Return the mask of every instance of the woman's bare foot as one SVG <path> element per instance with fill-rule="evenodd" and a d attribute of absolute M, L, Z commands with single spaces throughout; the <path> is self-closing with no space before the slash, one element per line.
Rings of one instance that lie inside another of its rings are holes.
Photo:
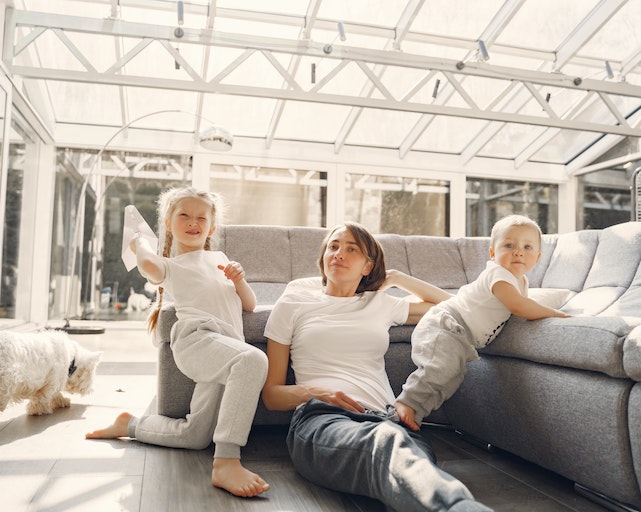
<path fill-rule="evenodd" d="M 212 474 L 212 485 L 226 490 L 234 495 L 242 497 L 251 497 L 256 496 L 268 490 L 270 486 L 258 475 L 244 468 L 241 464 L 239 459 L 219 458 L 214 458 Z"/>
<path fill-rule="evenodd" d="M 123 412 L 116 419 L 113 424 L 103 429 L 96 430 L 85 435 L 86 439 L 115 439 L 121 437 L 128 437 L 128 426 L 129 422 L 132 417 L 131 413 Z"/>

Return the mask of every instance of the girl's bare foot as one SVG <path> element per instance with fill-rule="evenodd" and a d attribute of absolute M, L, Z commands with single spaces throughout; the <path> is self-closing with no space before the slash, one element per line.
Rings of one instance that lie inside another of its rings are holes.
<path fill-rule="evenodd" d="M 128 426 L 129 422 L 132 417 L 131 413 L 123 412 L 116 419 L 113 424 L 103 429 L 96 430 L 85 435 L 86 439 L 115 439 L 121 437 L 128 437 Z"/>
<path fill-rule="evenodd" d="M 241 464 L 239 459 L 219 458 L 214 458 L 212 474 L 212 485 L 226 490 L 234 495 L 242 497 L 251 497 L 256 496 L 268 490 L 270 486 L 258 475 L 244 468 Z"/>

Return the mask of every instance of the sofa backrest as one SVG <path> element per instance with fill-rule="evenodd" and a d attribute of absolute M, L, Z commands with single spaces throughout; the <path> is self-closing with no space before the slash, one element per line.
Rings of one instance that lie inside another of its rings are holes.
<path fill-rule="evenodd" d="M 600 230 L 584 231 L 559 235 L 557 246 L 543 281 L 544 287 L 565 288 L 578 292 L 563 308 L 571 313 L 607 316 L 641 316 L 638 305 L 641 298 L 641 222 L 627 222 Z"/>
<path fill-rule="evenodd" d="M 641 297 L 641 222 L 628 222 L 600 230 L 586 230 L 564 234 L 543 235 L 541 260 L 529 275 L 531 287 L 558 288 L 571 290 L 577 293 L 564 308 L 571 312 L 595 315 L 640 316 L 635 306 Z M 320 247 L 327 232 L 326 228 L 270 226 L 220 226 L 216 248 L 225 252 L 230 259 L 241 263 L 261 305 L 273 304 L 281 294 L 287 283 L 295 279 L 321 275 L 317 265 Z M 473 237 L 455 238 L 428 236 L 405 236 L 394 234 L 382 234 L 376 236 L 385 250 L 387 268 L 395 268 L 448 290 L 455 290 L 475 279 L 483 269 L 489 256 L 489 237 Z"/>
<path fill-rule="evenodd" d="M 255 291 L 259 305 L 274 304 L 285 288 L 286 284 L 295 279 L 320 275 L 317 263 L 321 244 L 327 232 L 325 228 L 272 226 L 231 225 L 218 227 L 215 240 L 217 249 L 223 251 L 230 260 L 238 261 L 244 268 L 247 280 Z"/>

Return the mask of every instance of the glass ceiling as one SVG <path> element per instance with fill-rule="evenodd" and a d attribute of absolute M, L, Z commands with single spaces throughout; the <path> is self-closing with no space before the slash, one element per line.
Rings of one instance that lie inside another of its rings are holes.
<path fill-rule="evenodd" d="M 55 135 L 61 126 L 78 128 L 103 125 L 117 128 L 151 112 L 170 109 L 192 112 L 197 116 L 146 117 L 136 125 L 141 128 L 196 132 L 213 120 L 229 129 L 236 139 L 261 140 L 267 153 L 275 142 L 325 145 L 340 158 L 342 152 L 382 148 L 396 159 L 421 158 L 428 162 L 436 155 L 453 157 L 462 170 L 484 158 L 513 161 L 515 176 L 523 166 L 559 165 L 559 179 L 596 159 L 625 138 L 641 136 L 641 0 L 370 0 L 366 1 L 326 0 L 184 0 L 14 0 L 6 15 L 5 34 L 4 63 Z"/>

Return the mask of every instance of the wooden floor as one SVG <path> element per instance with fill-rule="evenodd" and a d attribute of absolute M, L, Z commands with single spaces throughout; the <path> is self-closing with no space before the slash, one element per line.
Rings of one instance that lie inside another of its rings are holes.
<path fill-rule="evenodd" d="M 250 499 L 236 498 L 210 485 L 212 450 L 188 451 L 149 446 L 131 440 L 89 441 L 84 439 L 84 432 L 107 425 L 123 410 L 142 414 L 155 393 L 155 351 L 141 322 L 114 322 L 105 324 L 105 334 L 73 336 L 86 348 L 104 351 L 92 394 L 82 397 L 72 396 L 72 407 L 44 417 L 26 417 L 24 404 L 12 406 L 0 414 L 0 493 L 3 511 L 80 511 L 177 512 L 222 511 L 275 511 L 286 512 L 341 511 L 384 512 L 384 507 L 374 500 L 329 491 L 307 482 L 293 470 L 284 444 L 285 430 L 279 427 L 254 429 L 243 455 L 244 464 L 265 478 L 273 487 L 261 497 Z M 425 434 L 430 436 L 441 466 L 466 484 L 478 500 L 498 511 L 595 512 L 606 510 L 575 493 L 571 482 L 501 451 L 487 452 L 467 443 L 448 429 L 425 428 Z"/>

